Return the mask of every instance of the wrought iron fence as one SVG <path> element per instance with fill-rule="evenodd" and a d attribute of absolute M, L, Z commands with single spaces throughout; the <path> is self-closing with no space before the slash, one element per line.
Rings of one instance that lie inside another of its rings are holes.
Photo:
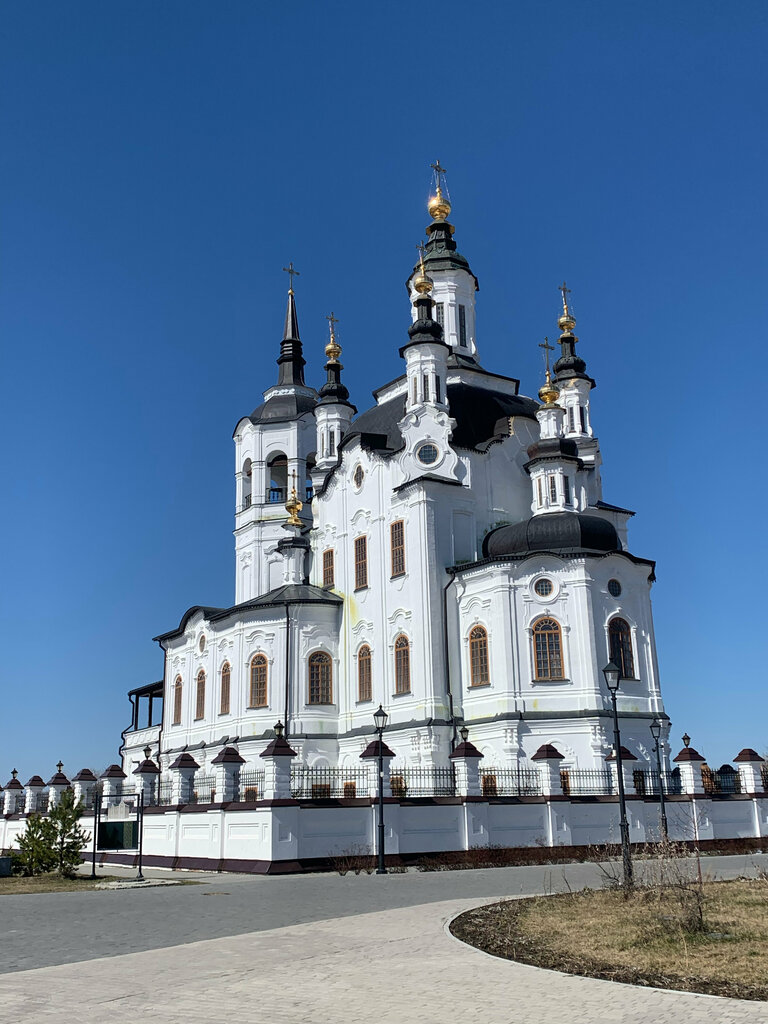
<path fill-rule="evenodd" d="M 392 766 L 390 773 L 390 788 L 392 796 L 397 798 L 414 797 L 455 796 L 456 790 L 454 771 L 452 767 L 420 766 L 406 767 Z"/>
<path fill-rule="evenodd" d="M 38 792 L 33 794 L 31 802 L 31 811 L 38 814 L 46 814 L 49 806 L 49 796 L 48 792 Z M 21 802 L 22 801 L 17 801 L 17 807 Z"/>
<path fill-rule="evenodd" d="M 207 804 L 215 802 L 216 794 L 216 781 L 214 775 L 203 775 L 196 773 L 194 777 L 193 786 L 190 803 Z"/>
<path fill-rule="evenodd" d="M 768 790 L 768 762 L 762 763 L 760 768 L 762 783 L 764 790 Z"/>
<path fill-rule="evenodd" d="M 564 796 L 596 795 L 612 795 L 614 791 L 611 771 L 600 770 L 564 769 L 560 771 L 561 789 Z"/>
<path fill-rule="evenodd" d="M 658 771 L 635 769 L 633 773 L 633 781 L 635 793 L 640 796 L 658 796 L 660 792 L 660 779 Z M 680 777 L 671 772 L 662 772 L 661 781 L 665 795 L 676 795 L 681 793 L 682 789 Z"/>
<path fill-rule="evenodd" d="M 175 802 L 173 792 L 173 782 L 169 779 L 165 779 L 158 782 L 157 791 L 157 805 L 164 806 L 170 805 Z"/>
<path fill-rule="evenodd" d="M 506 796 L 536 796 L 541 794 L 541 783 L 538 771 L 527 769 L 487 767 L 481 770 L 481 780 L 482 794 L 487 797 Z"/>
<path fill-rule="evenodd" d="M 719 794 L 730 795 L 741 793 L 741 779 L 737 771 L 729 766 L 723 766 L 715 772 L 703 764 L 702 769 L 702 779 L 704 792 L 709 795 L 715 795 Z"/>
<path fill-rule="evenodd" d="M 354 798 L 368 795 L 368 774 L 366 768 L 309 768 L 302 766 L 295 766 L 291 772 L 291 796 L 296 799 Z"/>
<path fill-rule="evenodd" d="M 238 802 L 253 802 L 263 798 L 265 773 L 264 770 L 255 770 L 243 771 L 241 770 L 239 774 L 235 792 L 235 800 Z"/>

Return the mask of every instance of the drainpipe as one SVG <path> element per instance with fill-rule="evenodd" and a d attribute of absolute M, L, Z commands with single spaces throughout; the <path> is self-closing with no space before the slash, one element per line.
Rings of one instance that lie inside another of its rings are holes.
<path fill-rule="evenodd" d="M 450 578 L 443 589 L 443 642 L 447 695 L 448 699 L 452 730 L 452 750 L 457 744 L 457 732 L 453 698 L 451 686 L 450 665 L 448 631 L 448 605 L 447 601 L 448 589 L 455 581 L 456 573 L 455 569 L 447 568 Z"/>

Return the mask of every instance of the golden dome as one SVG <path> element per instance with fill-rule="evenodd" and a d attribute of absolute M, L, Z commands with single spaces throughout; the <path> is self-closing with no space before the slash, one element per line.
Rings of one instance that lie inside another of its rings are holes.
<path fill-rule="evenodd" d="M 546 383 L 540 388 L 538 393 L 541 400 L 545 406 L 552 406 L 559 396 L 559 389 L 552 383 L 549 372 L 547 370 Z"/>
<path fill-rule="evenodd" d="M 435 196 L 430 198 L 428 205 L 428 211 L 433 220 L 438 222 L 445 221 L 451 212 L 451 205 L 447 198 L 443 196 L 440 186 L 438 185 Z"/>
<path fill-rule="evenodd" d="M 301 521 L 298 517 L 298 513 L 303 509 L 303 503 L 299 499 L 295 487 L 293 487 L 290 497 L 285 506 L 287 512 L 289 513 L 288 524 L 294 526 L 302 526 Z"/>
<path fill-rule="evenodd" d="M 569 312 L 563 314 L 558 321 L 558 325 L 562 332 L 568 334 L 572 333 L 576 323 L 575 319 Z"/>
<path fill-rule="evenodd" d="M 340 346 L 336 340 L 335 335 L 331 335 L 331 339 L 325 348 L 325 354 L 328 360 L 332 362 L 337 362 L 342 351 Z"/>
<path fill-rule="evenodd" d="M 420 266 L 419 270 L 413 280 L 413 288 L 421 295 L 427 294 L 432 290 L 434 282 L 426 273 L 422 262 Z"/>

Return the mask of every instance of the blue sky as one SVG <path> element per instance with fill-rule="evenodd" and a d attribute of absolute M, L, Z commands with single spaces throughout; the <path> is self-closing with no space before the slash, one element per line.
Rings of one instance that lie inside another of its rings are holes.
<path fill-rule="evenodd" d="M 2 340 L 2 525 L 0 773 L 51 774 L 59 757 L 68 771 L 113 762 L 129 713 L 126 691 L 162 675 L 162 653 L 150 638 L 174 625 L 191 604 L 227 605 L 234 600 L 232 427 L 275 379 L 289 259 L 298 266 L 297 300 L 310 380 L 320 382 L 328 310 L 339 316 L 347 383 L 360 410 L 371 405 L 370 390 L 397 375 L 409 314 L 404 284 L 425 226 L 430 162 L 439 157 L 448 170 L 457 240 L 479 278 L 478 343 L 485 366 L 519 378 L 529 395 L 541 384 L 539 341 L 556 333 L 560 281 L 570 283 L 582 354 L 598 383 L 591 410 L 603 450 L 605 499 L 637 510 L 630 534 L 632 551 L 658 560 L 654 605 L 661 675 L 676 748 L 685 730 L 713 765 L 730 759 L 745 745 L 768 749 L 766 594 L 764 407 L 756 381 L 766 315 L 766 28 L 765 3 L 554 2 L 405 4 L 163 1 L 104 2 L 6 4 L 0 36 L 0 336 Z"/>

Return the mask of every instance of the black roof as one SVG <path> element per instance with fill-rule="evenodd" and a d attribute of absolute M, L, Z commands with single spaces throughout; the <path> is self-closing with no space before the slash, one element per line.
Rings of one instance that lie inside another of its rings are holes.
<path fill-rule="evenodd" d="M 614 526 L 605 519 L 595 516 L 570 512 L 540 514 L 522 522 L 497 528 L 485 536 L 483 543 L 483 557 L 491 557 L 531 552 L 552 551 L 620 552 L 621 548 Z"/>
<path fill-rule="evenodd" d="M 344 602 L 339 596 L 323 588 L 308 584 L 283 585 L 257 598 L 224 609 L 205 606 L 194 606 L 187 610 L 182 617 L 179 626 L 175 629 L 159 635 L 153 639 L 158 642 L 173 639 L 183 634 L 190 619 L 196 612 L 202 612 L 205 620 L 209 622 L 218 621 L 256 609 L 293 604 L 319 604 L 340 605 Z"/>
<path fill-rule="evenodd" d="M 312 412 L 318 401 L 316 397 L 301 393 L 291 393 L 280 395 L 274 395 L 255 409 L 250 415 L 251 422 L 256 423 L 266 421 L 291 421 L 308 412 Z"/>
<path fill-rule="evenodd" d="M 448 384 L 447 392 L 451 416 L 456 420 L 452 443 L 462 448 L 476 448 L 492 438 L 509 433 L 507 421 L 510 416 L 523 416 L 535 420 L 539 404 L 529 398 L 509 394 L 464 382 Z M 405 416 L 405 396 L 401 395 L 361 413 L 352 423 L 350 434 L 379 435 L 387 441 L 380 446 L 392 450 L 399 450 L 404 442 L 396 424 Z"/>

